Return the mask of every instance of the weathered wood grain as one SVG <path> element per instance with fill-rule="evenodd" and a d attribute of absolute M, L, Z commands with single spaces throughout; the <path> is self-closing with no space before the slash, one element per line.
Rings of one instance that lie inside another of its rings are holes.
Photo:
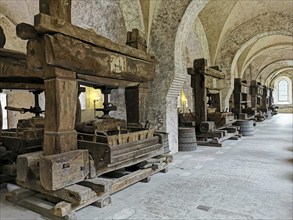
<path fill-rule="evenodd" d="M 23 23 L 19 23 L 21 24 L 17 24 L 16 29 L 16 33 L 18 37 L 24 40 L 35 39 L 39 37 L 40 36 L 34 27 L 35 26 L 33 26 L 29 24 Z"/>
<path fill-rule="evenodd" d="M 18 78 L 25 78 L 29 79 L 30 78 L 32 82 L 34 78 L 35 80 L 35 81 L 44 79 L 44 75 L 43 71 L 38 71 L 30 69 L 29 69 L 24 65 L 7 62 L 0 60 L 0 78 L 13 78 L 11 77 Z M 15 79 L 15 83 L 17 80 L 18 79 Z"/>
<path fill-rule="evenodd" d="M 39 165 L 40 169 L 40 181 L 45 190 L 54 191 L 62 188 L 79 182 L 84 180 L 89 173 L 89 155 L 87 150 L 74 150 L 76 151 L 71 151 L 59 154 L 41 157 Z"/>
<path fill-rule="evenodd" d="M 62 19 L 57 19 L 42 13 L 36 15 L 34 21 L 34 25 L 37 31 L 43 33 L 61 33 L 63 34 L 99 47 L 106 49 L 106 50 L 118 53 L 123 54 L 130 57 L 146 61 L 156 64 L 157 60 L 152 56 L 142 51 L 140 51 L 129 46 L 116 43 L 106 38 L 99 35 L 92 30 L 86 30 L 82 28 L 73 25 L 68 22 L 62 21 Z"/>
<path fill-rule="evenodd" d="M 207 67 L 205 70 L 205 74 L 209 76 L 211 76 L 218 79 L 225 79 L 225 74 L 222 72 L 218 70 L 216 70 L 212 68 Z"/>
<path fill-rule="evenodd" d="M 24 183 L 22 182 L 17 181 L 18 185 L 19 185 L 23 187 L 28 188 L 46 195 L 53 196 L 61 199 L 65 201 L 73 203 L 77 205 L 86 203 L 87 201 L 93 199 L 91 198 L 96 198 L 96 193 L 90 189 L 90 188 L 75 184 L 71 185 L 55 191 L 49 191 L 44 189 L 40 182 L 41 181 L 33 181 Z"/>
<path fill-rule="evenodd" d="M 45 131 L 44 142 L 44 155 L 48 155 L 65 152 L 77 149 L 77 135 L 75 129 L 74 131 L 75 123 L 76 112 L 77 92 L 78 88 L 76 79 L 73 79 L 54 78 L 52 79 L 45 80 L 45 87 L 46 109 Z M 55 72 L 62 72 L 63 70 L 59 69 Z M 66 71 L 65 75 L 69 75 Z"/>
<path fill-rule="evenodd" d="M 39 173 L 38 164 L 43 154 L 44 153 L 40 151 L 38 152 L 31 153 L 19 155 L 17 159 L 17 180 L 21 182 L 28 182 L 36 179 L 39 177 Z"/>
<path fill-rule="evenodd" d="M 22 90 L 42 90 L 44 89 L 44 85 L 42 84 L 24 83 L 6 82 L 7 83 L 1 82 L 0 81 L 0 87 L 1 89 L 5 89 Z M 1 77 L 0 80 L 1 81 Z"/>
<path fill-rule="evenodd" d="M 113 79 L 105 77 L 94 76 L 81 74 L 77 74 L 77 77 L 78 81 L 81 85 L 90 86 L 94 86 L 98 87 L 105 86 L 112 86 L 122 88 L 128 87 L 135 86 L 139 84 L 139 82 L 133 82 L 125 80 L 121 80 Z"/>
<path fill-rule="evenodd" d="M 0 57 L 4 57 L 16 59 L 26 60 L 26 54 L 22 53 L 22 52 L 6 49 L 0 48 Z"/>
<path fill-rule="evenodd" d="M 60 34 L 53 35 L 44 35 L 44 47 L 46 63 L 51 66 L 59 67 L 83 74 L 108 78 L 138 82 L 144 82 L 153 80 L 155 72 L 155 65 L 152 63 L 136 59 L 119 54 L 103 50 L 99 48 L 67 36 Z M 28 60 L 33 59 L 39 59 L 35 57 L 39 57 L 38 52 L 33 54 L 28 54 Z M 40 50 L 36 48 L 32 50 Z"/>

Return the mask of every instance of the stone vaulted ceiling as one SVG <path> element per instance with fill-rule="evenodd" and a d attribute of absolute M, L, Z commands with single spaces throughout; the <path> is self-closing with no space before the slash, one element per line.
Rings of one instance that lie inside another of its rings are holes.
<path fill-rule="evenodd" d="M 211 0 L 199 14 L 199 18 L 205 30 L 209 46 L 210 58 L 213 65 L 219 65 L 224 68 L 228 75 L 230 74 L 231 84 L 234 77 L 241 77 L 247 79 L 255 79 L 264 83 L 269 84 L 271 79 L 270 74 L 275 76 L 292 67 L 293 53 L 293 1 L 289 0 Z"/>

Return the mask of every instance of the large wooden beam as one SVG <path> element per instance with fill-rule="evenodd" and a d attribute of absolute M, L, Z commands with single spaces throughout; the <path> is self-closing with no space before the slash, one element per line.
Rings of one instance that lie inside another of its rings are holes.
<path fill-rule="evenodd" d="M 157 63 L 157 60 L 152 56 L 146 53 L 147 52 L 140 51 L 129 46 L 116 43 L 105 37 L 98 35 L 95 31 L 91 30 L 86 30 L 82 28 L 75 26 L 70 23 L 63 20 L 52 17 L 41 13 L 35 16 L 34 25 L 37 31 L 41 33 L 60 33 L 74 38 L 93 45 L 99 47 L 103 48 L 109 51 L 122 54 L 131 57 L 154 63 Z"/>
<path fill-rule="evenodd" d="M 45 78 L 44 77 L 43 71 L 37 71 L 30 69 L 23 65 L 20 65 L 8 62 L 5 62 L 0 59 L 0 81 L 4 78 L 15 78 L 15 82 L 16 82 L 21 79 L 18 78 L 30 78 L 32 82 L 34 78 L 36 82 L 37 81 Z"/>
<path fill-rule="evenodd" d="M 9 83 L 5 82 L 7 83 L 0 82 L 0 88 L 2 89 L 6 89 L 10 90 L 8 89 L 17 90 L 44 90 L 44 85 L 42 84 L 26 83 L 19 83 L 11 82 Z"/>
<path fill-rule="evenodd" d="M 221 73 L 219 70 L 212 69 L 214 68 L 207 67 L 205 70 L 205 74 L 212 77 L 220 79 L 225 79 L 225 75 L 222 71 Z"/>
<path fill-rule="evenodd" d="M 44 77 L 43 71 L 38 71 L 28 68 L 27 65 L 26 55 L 20 52 L 6 49 L 0 49 L 0 88 L 5 89 L 32 89 L 44 87 L 42 86 Z"/>
<path fill-rule="evenodd" d="M 121 54 L 113 53 L 108 51 L 102 50 L 99 48 L 75 39 L 61 34 L 57 34 L 53 35 L 44 35 L 44 43 L 45 63 L 51 66 L 59 67 L 83 74 L 89 75 L 136 82 L 145 82 L 153 80 L 155 72 L 155 65 L 149 62 L 136 59 Z M 39 51 L 43 49 L 38 48 L 38 44 L 33 41 L 29 45 L 30 50 L 28 52 L 28 65 L 32 68 L 43 68 L 34 65 L 37 63 L 41 64 L 42 62 L 36 61 L 41 58 Z"/>
<path fill-rule="evenodd" d="M 6 49 L 0 48 L 0 57 L 4 57 L 9 58 L 20 60 L 26 60 L 26 54 L 22 53 L 22 52 Z"/>
<path fill-rule="evenodd" d="M 137 82 L 133 82 L 124 80 L 120 80 L 103 77 L 80 74 L 77 74 L 77 77 L 78 81 L 81 85 L 97 87 L 101 87 L 103 86 L 124 88 L 129 87 L 136 86 L 140 83 Z"/>

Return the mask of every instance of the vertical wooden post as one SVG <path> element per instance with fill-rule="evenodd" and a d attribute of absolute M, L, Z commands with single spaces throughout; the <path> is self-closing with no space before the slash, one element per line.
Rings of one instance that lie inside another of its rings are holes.
<path fill-rule="evenodd" d="M 251 102 L 251 107 L 253 108 L 257 108 L 257 82 L 254 80 L 252 80 L 250 84 L 250 88 Z"/>
<path fill-rule="evenodd" d="M 234 103 L 234 114 L 238 115 L 238 114 L 242 113 L 241 104 L 242 97 L 241 90 L 241 78 L 235 78 L 234 81 L 234 89 L 233 93 Z"/>
<path fill-rule="evenodd" d="M 193 88 L 194 94 L 194 101 L 195 117 L 196 129 L 199 130 L 201 122 L 203 121 L 207 121 L 207 90 L 205 87 L 205 70 L 207 62 L 205 59 L 198 59 L 194 60 L 194 68 L 189 68 L 188 70 L 188 74 L 191 75 L 191 87 Z"/>
<path fill-rule="evenodd" d="M 148 84 L 143 83 L 137 86 L 126 88 L 125 93 L 125 99 L 127 115 L 127 122 L 129 123 L 138 124 L 142 122 L 146 122 L 146 120 L 144 116 L 146 114 L 144 114 L 146 107 L 146 97 L 148 93 Z M 146 40 L 144 34 L 137 29 L 132 29 L 132 31 L 127 33 L 127 40 L 126 44 L 132 47 L 142 51 L 146 52 L 147 50 Z"/>
<path fill-rule="evenodd" d="M 137 29 L 132 29 L 132 31 L 127 33 L 127 40 L 126 44 L 132 47 L 142 51 L 146 52 L 147 50 L 146 40 L 144 34 Z"/>
<path fill-rule="evenodd" d="M 67 22 L 71 23 L 71 0 L 39 0 L 39 7 L 40 13 L 48 14 L 49 15 L 53 17 L 61 19 Z"/>
<path fill-rule="evenodd" d="M 44 144 L 43 148 L 45 156 L 55 154 L 66 152 L 77 149 L 77 135 L 75 129 L 74 130 L 75 125 L 77 102 L 78 87 L 76 77 L 76 73 L 71 71 L 47 65 L 45 56 L 49 55 L 52 56 L 55 54 L 46 54 L 51 52 L 45 49 L 42 45 L 40 48 L 40 53 L 43 57 L 43 67 L 46 78 L 44 82 L 45 86 L 46 109 L 45 118 L 45 123 Z M 40 13 L 47 14 L 63 21 L 71 23 L 71 0 L 39 0 L 39 7 Z"/>
<path fill-rule="evenodd" d="M 274 101 L 273 100 L 273 89 L 271 88 L 269 88 L 269 103 L 268 104 L 270 108 L 272 106 Z"/>
<path fill-rule="evenodd" d="M 261 99 L 262 104 L 261 102 L 262 106 L 262 108 L 267 108 L 268 107 L 268 103 L 269 91 L 267 87 L 265 85 L 263 88 L 262 101 Z"/>
<path fill-rule="evenodd" d="M 44 144 L 43 148 L 44 152 L 44 155 L 49 155 L 61 153 L 66 152 L 77 149 L 77 135 L 75 129 L 76 108 L 78 87 L 75 73 L 70 71 L 54 67 L 49 67 L 48 69 L 51 73 L 48 75 L 54 74 L 54 77 L 47 78 L 45 81 L 45 94 L 46 102 L 45 127 Z"/>

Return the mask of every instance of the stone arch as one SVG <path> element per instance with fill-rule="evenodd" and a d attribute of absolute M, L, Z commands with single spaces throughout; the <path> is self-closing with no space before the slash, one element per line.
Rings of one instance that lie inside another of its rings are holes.
<path fill-rule="evenodd" d="M 176 152 L 178 148 L 178 134 L 177 97 L 182 86 L 185 80 L 186 72 L 186 67 L 184 57 L 185 44 L 189 31 L 192 27 L 196 18 L 203 7 L 207 4 L 207 0 L 165 0 L 159 2 L 154 16 L 150 38 L 150 52 L 154 54 L 158 59 L 159 63 L 157 67 L 155 80 L 151 84 L 152 90 L 157 92 L 149 95 L 148 103 L 147 118 L 152 122 L 159 125 L 159 129 L 165 131 L 169 132 L 169 141 L 172 152 Z"/>
<path fill-rule="evenodd" d="M 261 55 L 267 53 L 271 50 L 277 48 L 281 48 L 285 46 L 288 47 L 293 47 L 293 43 L 279 43 L 261 49 L 257 51 L 249 57 L 249 59 L 245 61 L 245 64 L 244 64 L 240 73 L 240 77 L 241 79 L 243 75 L 248 66 L 256 59 Z"/>
<path fill-rule="evenodd" d="M 271 74 L 273 71 L 274 73 L 276 69 L 279 69 L 283 67 L 288 65 L 287 63 L 292 61 L 288 59 L 282 59 L 280 60 L 276 60 L 267 64 L 255 75 L 254 80 L 258 80 L 261 76 L 267 76 Z"/>
<path fill-rule="evenodd" d="M 282 67 L 278 69 L 277 69 L 268 75 L 268 76 L 265 81 L 265 85 L 270 86 L 268 87 L 273 87 L 273 83 L 275 79 L 281 75 L 283 73 L 289 70 L 293 70 L 293 64 L 292 66 L 288 66 Z"/>
<path fill-rule="evenodd" d="M 263 13 L 247 21 L 232 31 L 229 37 L 222 46 L 221 46 L 217 55 L 216 63 L 221 66 L 223 71 L 227 73 L 227 80 L 230 85 L 230 89 L 227 85 L 227 89 L 222 92 L 223 101 L 224 101 L 223 105 L 228 108 L 229 104 L 229 99 L 233 91 L 234 87 L 234 70 L 235 70 L 237 61 L 243 51 L 250 45 L 260 39 L 267 36 L 276 35 L 293 36 L 293 28 L 292 24 L 293 16 L 284 12 L 272 12 L 270 13 Z"/>
<path fill-rule="evenodd" d="M 207 63 L 210 67 L 210 57 L 208 44 L 207 39 L 205 32 L 205 31 L 199 18 L 197 17 L 195 20 L 193 28 L 190 30 L 186 41 L 185 53 L 186 61 L 187 68 L 192 67 L 193 67 L 193 63 L 194 59 L 205 58 L 207 61 Z M 184 107 L 187 113 L 189 110 L 193 112 L 194 110 L 194 99 L 193 90 L 191 86 L 191 76 L 187 74 L 186 75 L 185 80 L 181 90 L 183 90 L 187 100 L 187 104 L 186 108 Z"/>

